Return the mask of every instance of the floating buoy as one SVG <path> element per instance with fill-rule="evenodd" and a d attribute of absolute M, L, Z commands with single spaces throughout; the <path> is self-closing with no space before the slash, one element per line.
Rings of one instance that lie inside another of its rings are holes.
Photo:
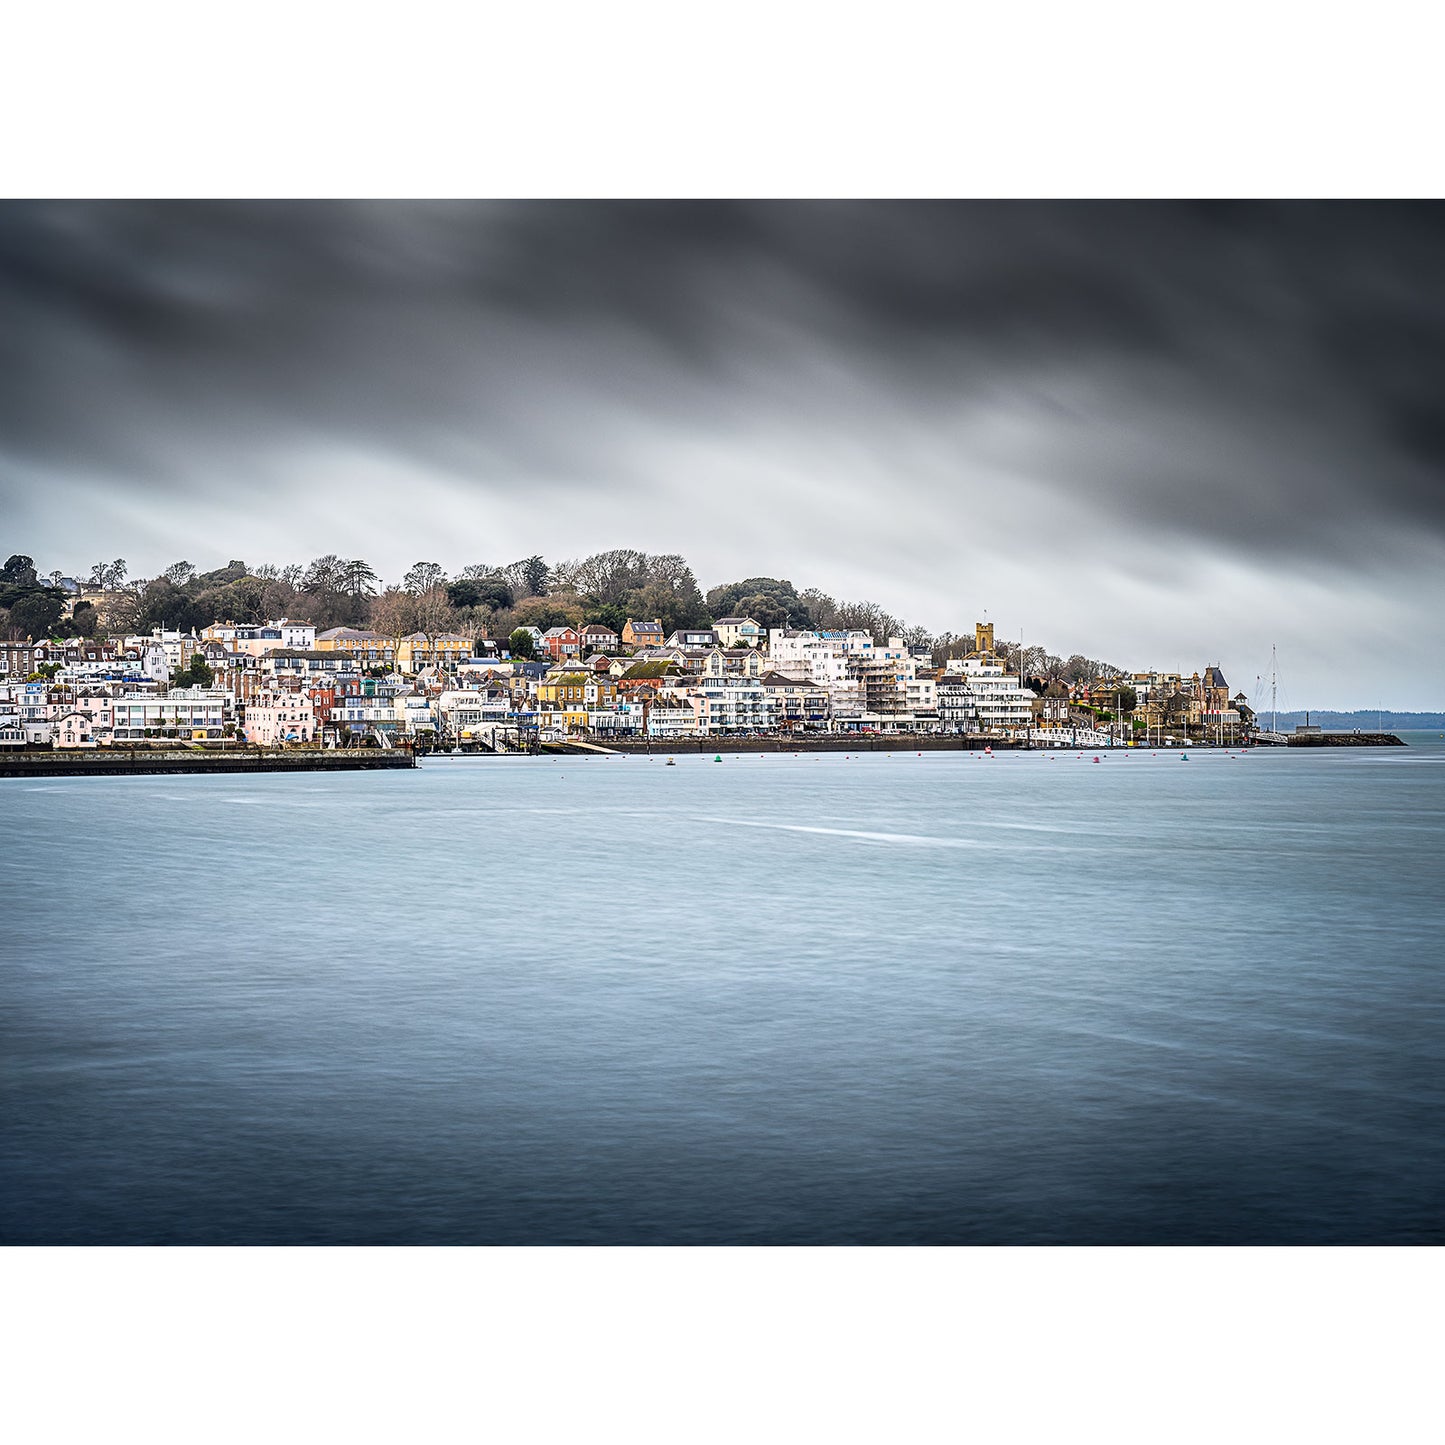
<path fill-rule="evenodd" d="M 1188 754 L 1181 754 L 1181 761 L 1188 761 Z"/>
<path fill-rule="evenodd" d="M 720 763 L 723 761 L 720 755 L 716 755 L 714 759 L 714 763 Z"/>

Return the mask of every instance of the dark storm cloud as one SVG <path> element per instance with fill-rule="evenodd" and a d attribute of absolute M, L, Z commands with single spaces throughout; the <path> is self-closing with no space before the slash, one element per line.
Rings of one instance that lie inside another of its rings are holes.
<path fill-rule="evenodd" d="M 810 449 L 845 439 L 874 457 L 921 514 L 947 516 L 977 472 L 1028 483 L 1096 520 L 1083 545 L 1160 534 L 1239 554 L 1334 557 L 1399 536 L 1445 536 L 1445 213 L 1436 205 L 795 204 L 14 204 L 0 207 L 0 463 L 104 477 L 121 490 L 203 499 L 245 482 L 255 457 L 333 446 L 384 452 L 444 468 L 480 489 L 526 484 L 540 492 L 685 486 L 686 478 L 648 475 L 641 456 L 652 433 L 704 437 L 760 455 L 781 447 L 805 470 Z"/>

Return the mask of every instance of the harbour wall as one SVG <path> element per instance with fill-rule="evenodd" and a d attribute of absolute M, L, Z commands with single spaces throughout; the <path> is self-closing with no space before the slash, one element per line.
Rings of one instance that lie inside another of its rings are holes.
<path fill-rule="evenodd" d="M 116 753 L 93 751 L 73 751 L 0 754 L 0 778 L 43 778 L 77 776 L 117 776 L 184 773 L 239 774 L 286 772 L 353 772 L 416 767 L 415 757 L 407 750 L 356 750 L 324 750 L 271 753 L 252 751 L 230 753 L 153 750 Z"/>

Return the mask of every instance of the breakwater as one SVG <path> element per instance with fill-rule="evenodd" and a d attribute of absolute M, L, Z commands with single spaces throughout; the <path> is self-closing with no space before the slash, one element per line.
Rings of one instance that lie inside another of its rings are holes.
<path fill-rule="evenodd" d="M 1287 745 L 1291 747 L 1359 747 L 1382 746 L 1405 746 L 1404 740 L 1391 733 L 1348 732 L 1344 733 L 1297 734 L 1287 735 Z"/>
<path fill-rule="evenodd" d="M 129 752 L 43 752 L 0 755 L 0 778 L 43 778 L 77 776 L 116 776 L 195 773 L 231 774 L 370 771 L 416 767 L 415 757 L 407 750 L 323 750 L 270 753 L 251 750 L 233 753 L 154 750 Z"/>

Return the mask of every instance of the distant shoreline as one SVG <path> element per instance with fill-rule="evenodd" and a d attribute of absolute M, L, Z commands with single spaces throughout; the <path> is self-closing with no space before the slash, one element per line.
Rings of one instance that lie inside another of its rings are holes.
<path fill-rule="evenodd" d="M 1356 729 L 1372 731 L 1445 731 L 1445 712 L 1402 712 L 1379 709 L 1363 709 L 1351 711 L 1314 710 L 1278 711 L 1279 731 L 1293 731 L 1294 727 L 1307 723 L 1319 726 L 1325 731 L 1351 731 Z M 1256 714 L 1261 727 L 1276 716 L 1266 708 L 1259 708 Z"/>

